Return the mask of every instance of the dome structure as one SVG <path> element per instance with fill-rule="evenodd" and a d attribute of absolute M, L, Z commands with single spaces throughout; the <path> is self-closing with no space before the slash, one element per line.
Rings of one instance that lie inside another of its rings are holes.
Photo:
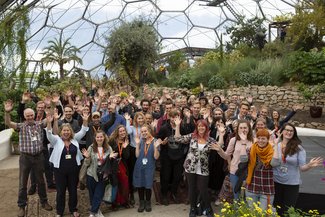
<path fill-rule="evenodd" d="M 248 18 L 257 17 L 270 21 L 277 15 L 293 12 L 295 7 L 299 0 L 189 0 L 76 0 L 25 0 L 21 2 L 30 7 L 30 29 L 27 44 L 28 48 L 27 52 L 28 66 L 28 71 L 39 70 L 37 64 L 42 57 L 41 53 L 44 47 L 48 46 L 48 41 L 57 38 L 70 39 L 70 43 L 80 49 L 81 53 L 77 55 L 83 60 L 83 64 L 69 65 L 66 70 L 77 68 L 96 76 L 105 74 L 104 65 L 105 56 L 106 38 L 114 28 L 118 27 L 123 22 L 130 21 L 140 16 L 150 21 L 156 30 L 161 44 L 161 54 L 186 47 L 203 48 L 214 48 L 223 40 L 227 40 L 226 27 L 238 21 L 241 16 Z M 48 65 L 49 69 L 56 70 L 56 65 Z M 274 38 L 276 33 L 272 33 Z"/>

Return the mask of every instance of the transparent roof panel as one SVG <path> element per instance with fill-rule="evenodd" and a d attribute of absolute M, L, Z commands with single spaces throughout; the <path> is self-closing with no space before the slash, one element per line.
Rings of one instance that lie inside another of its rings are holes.
<path fill-rule="evenodd" d="M 238 16 L 244 15 L 248 18 L 257 17 L 266 19 L 265 26 L 277 15 L 294 12 L 294 7 L 299 0 L 226 0 L 212 6 L 207 6 L 208 2 L 213 5 L 217 0 L 207 0 L 203 1 L 193 0 L 40 0 L 36 2 L 32 0 L 28 0 L 25 4 L 33 3 L 30 13 L 31 27 L 29 32 L 30 36 L 27 42 L 28 48 L 28 59 L 33 60 L 40 60 L 42 57 L 41 53 L 43 48 L 47 46 L 47 41 L 57 38 L 61 35 L 65 38 L 71 38 L 71 44 L 81 48 L 82 52 L 80 56 L 83 60 L 83 64 L 76 67 L 89 71 L 93 74 L 105 74 L 103 65 L 104 59 L 104 48 L 106 44 L 105 38 L 117 27 L 123 22 L 132 20 L 140 16 L 150 20 L 159 35 L 162 49 L 162 53 L 190 46 L 208 48 L 214 48 L 219 42 L 218 38 L 221 34 L 225 34 L 225 27 L 230 25 L 237 21 Z M 222 40 L 226 40 L 230 37 L 224 35 Z M 51 66 L 53 70 L 56 66 Z"/>

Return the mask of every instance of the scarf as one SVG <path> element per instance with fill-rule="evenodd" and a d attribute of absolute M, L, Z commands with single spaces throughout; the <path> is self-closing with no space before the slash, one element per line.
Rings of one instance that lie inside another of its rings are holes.
<path fill-rule="evenodd" d="M 251 182 L 254 170 L 255 169 L 257 156 L 258 156 L 264 165 L 267 166 L 269 165 L 273 157 L 274 150 L 273 149 L 271 144 L 269 143 L 264 147 L 263 148 L 259 147 L 257 143 L 254 143 L 251 148 L 250 153 L 250 157 L 248 165 L 248 172 L 246 182 L 248 185 L 252 183 Z"/>

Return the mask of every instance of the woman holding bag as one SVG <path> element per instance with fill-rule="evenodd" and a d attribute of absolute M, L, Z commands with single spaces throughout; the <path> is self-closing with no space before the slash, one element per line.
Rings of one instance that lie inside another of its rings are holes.
<path fill-rule="evenodd" d="M 84 163 L 87 167 L 87 187 L 89 191 L 89 197 L 91 206 L 90 211 L 90 217 L 98 216 L 102 216 L 99 209 L 105 190 L 105 184 L 103 178 L 103 174 L 99 172 L 104 164 L 106 160 L 109 160 L 117 157 L 118 153 L 113 152 L 112 148 L 108 144 L 108 139 L 104 131 L 100 130 L 95 133 L 95 140 L 92 145 L 88 147 L 88 150 L 84 149 L 83 148 L 82 152 L 85 158 Z"/>

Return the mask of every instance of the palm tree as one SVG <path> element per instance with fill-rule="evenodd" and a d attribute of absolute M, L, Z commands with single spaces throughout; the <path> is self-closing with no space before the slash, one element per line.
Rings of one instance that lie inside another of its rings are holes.
<path fill-rule="evenodd" d="M 44 63 L 47 64 L 51 63 L 55 63 L 59 65 L 59 71 L 60 79 L 62 80 L 68 74 L 65 74 L 64 69 L 64 64 L 68 63 L 72 61 L 82 64 L 82 59 L 77 56 L 77 53 L 80 53 L 80 50 L 75 46 L 71 45 L 70 41 L 69 43 L 70 38 L 67 38 L 69 39 L 63 41 L 61 36 L 59 37 L 61 38 L 48 41 L 48 46 L 44 48 L 42 53 L 41 53 L 44 57 L 40 60 Z"/>

